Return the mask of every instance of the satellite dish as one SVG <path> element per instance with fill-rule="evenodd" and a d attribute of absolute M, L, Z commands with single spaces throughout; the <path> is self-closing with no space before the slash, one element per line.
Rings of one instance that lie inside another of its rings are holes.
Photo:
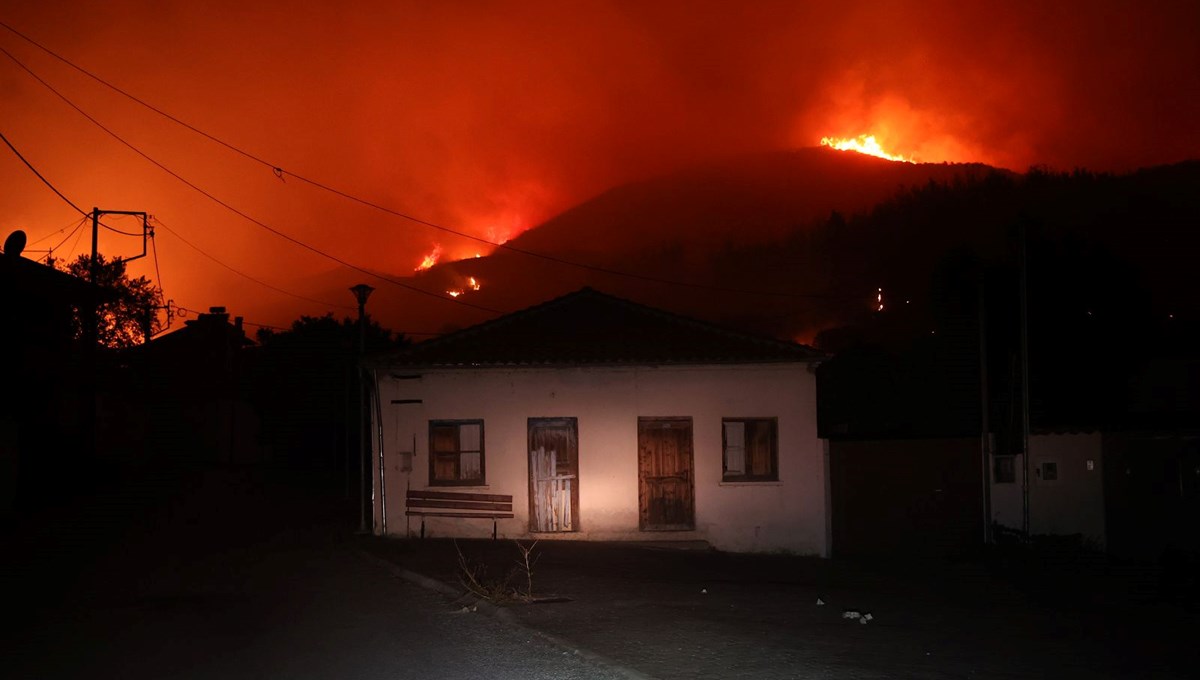
<path fill-rule="evenodd" d="M 23 230 L 16 230 L 9 235 L 4 243 L 4 255 L 11 257 L 19 257 L 26 246 L 27 240 L 27 236 Z"/>

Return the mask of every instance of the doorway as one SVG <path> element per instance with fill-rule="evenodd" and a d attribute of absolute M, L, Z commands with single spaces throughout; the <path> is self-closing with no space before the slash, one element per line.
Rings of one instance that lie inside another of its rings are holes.
<path fill-rule="evenodd" d="M 639 472 L 639 528 L 644 531 L 690 530 L 695 528 L 692 435 L 692 419 L 688 417 L 668 418 L 638 418 Z"/>
<path fill-rule="evenodd" d="M 578 446 L 577 420 L 573 418 L 531 418 L 528 422 L 530 493 L 530 530 L 534 532 L 578 532 L 579 520 Z"/>

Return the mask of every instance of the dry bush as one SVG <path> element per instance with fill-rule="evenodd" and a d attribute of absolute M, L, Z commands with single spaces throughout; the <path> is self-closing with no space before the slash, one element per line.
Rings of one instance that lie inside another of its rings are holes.
<path fill-rule="evenodd" d="M 525 603 L 533 601 L 533 570 L 538 558 L 534 551 L 537 540 L 527 546 L 514 540 L 520 556 L 502 579 L 490 577 L 487 572 L 487 565 L 480 561 L 467 558 L 459 547 L 456 541 L 454 543 L 458 558 L 458 576 L 461 585 L 474 595 L 495 604 L 501 604 L 518 602 Z"/>

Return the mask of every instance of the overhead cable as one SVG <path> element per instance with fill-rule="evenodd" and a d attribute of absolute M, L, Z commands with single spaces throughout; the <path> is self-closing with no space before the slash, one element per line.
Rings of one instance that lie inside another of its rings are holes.
<path fill-rule="evenodd" d="M 377 273 L 322 250 L 275 228 L 226 202 L 189 180 L 144 152 L 93 117 L 35 73 L 8 51 L 0 46 L 0 51 L 41 84 L 76 111 L 107 134 L 149 162 L 198 193 L 233 213 L 257 226 L 301 247 L 350 269 L 419 294 L 461 306 L 499 315 L 498 310 L 449 297 L 408 284 L 391 277 Z"/>
<path fill-rule="evenodd" d="M 783 290 L 753 290 L 669 279 L 619 270 L 567 259 L 491 240 L 438 224 L 386 206 L 284 168 L 199 128 L 161 109 L 115 85 L 64 57 L 0 20 L 0 26 L 73 69 L 104 86 L 166 119 L 269 169 L 277 177 L 290 177 L 319 189 L 381 212 L 421 225 L 496 248 L 558 264 L 604 274 L 659 284 L 714 291 L 759 296 L 771 296 L 791 298 L 836 298 L 845 296 L 811 293 L 799 293 Z"/>

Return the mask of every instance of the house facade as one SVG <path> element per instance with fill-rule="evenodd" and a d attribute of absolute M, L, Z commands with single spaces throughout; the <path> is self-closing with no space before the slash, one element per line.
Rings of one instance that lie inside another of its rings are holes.
<path fill-rule="evenodd" d="M 582 540 L 699 540 L 729 551 L 785 551 L 826 556 L 829 550 L 826 446 L 817 435 L 814 364 L 821 355 L 804 346 L 743 335 L 586 289 L 420 345 L 373 362 L 375 393 L 373 459 L 375 531 L 380 534 L 466 537 L 491 535 L 493 524 L 475 517 L 409 516 L 405 496 L 410 489 L 512 496 L 512 517 L 496 521 L 500 537 Z"/>

